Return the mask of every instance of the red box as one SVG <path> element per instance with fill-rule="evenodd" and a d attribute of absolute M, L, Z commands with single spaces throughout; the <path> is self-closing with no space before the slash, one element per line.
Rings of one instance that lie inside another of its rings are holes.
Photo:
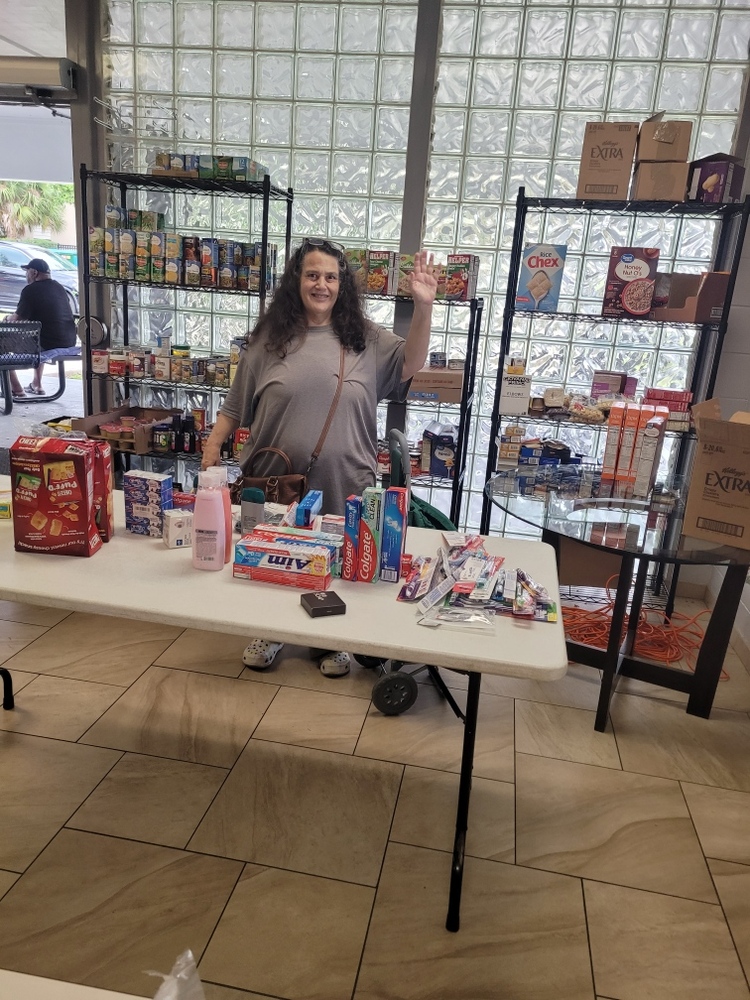
<path fill-rule="evenodd" d="M 113 474 L 112 449 L 108 443 L 103 441 L 92 441 L 94 456 L 93 483 L 94 487 L 94 514 L 99 533 L 103 541 L 108 542 L 114 534 L 113 491 L 114 487 Z"/>
<path fill-rule="evenodd" d="M 635 247 L 612 247 L 601 316 L 613 318 L 647 316 L 651 309 L 660 250 L 656 248 Z"/>
<path fill-rule="evenodd" d="M 96 442 L 21 436 L 10 449 L 10 466 L 14 512 L 15 550 L 67 555 L 92 556 L 103 544 L 97 525 L 94 480 L 94 467 L 96 459 Z"/>

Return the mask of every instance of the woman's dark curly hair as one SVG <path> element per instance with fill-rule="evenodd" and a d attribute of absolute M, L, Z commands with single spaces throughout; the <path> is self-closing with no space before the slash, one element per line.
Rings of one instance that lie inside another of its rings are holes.
<path fill-rule="evenodd" d="M 324 240 L 317 244 L 303 242 L 291 255 L 268 308 L 253 330 L 248 335 L 248 339 L 263 338 L 267 350 L 284 358 L 296 341 L 305 335 L 307 328 L 307 321 L 300 293 L 300 280 L 305 256 L 310 252 L 319 251 L 337 258 L 339 265 L 339 292 L 333 308 L 331 324 L 343 347 L 359 354 L 365 350 L 368 333 L 368 322 L 363 311 L 361 298 L 355 282 L 354 275 L 344 255 L 338 247 Z"/>

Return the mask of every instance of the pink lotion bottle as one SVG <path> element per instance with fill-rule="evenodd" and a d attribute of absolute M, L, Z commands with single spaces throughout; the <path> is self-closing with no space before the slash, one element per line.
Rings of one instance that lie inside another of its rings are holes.
<path fill-rule="evenodd" d="M 220 466 L 213 466 L 204 471 L 211 477 L 214 486 L 221 491 L 224 505 L 225 527 L 225 551 L 224 560 L 226 564 L 233 560 L 233 524 L 230 492 L 228 484 L 228 476 L 226 467 Z"/>
<path fill-rule="evenodd" d="M 222 570 L 225 563 L 225 523 L 224 500 L 221 488 L 214 477 L 202 471 L 199 475 L 198 489 L 196 495 L 193 518 L 193 537 L 192 564 L 195 569 L 214 571 Z"/>

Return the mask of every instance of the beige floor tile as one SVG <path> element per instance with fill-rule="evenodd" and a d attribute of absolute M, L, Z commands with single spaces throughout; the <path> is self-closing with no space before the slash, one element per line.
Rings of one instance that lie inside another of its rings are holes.
<path fill-rule="evenodd" d="M 745 712 L 750 711 L 750 674 L 734 651 L 730 649 L 727 653 L 724 663 L 724 668 L 728 676 L 718 683 L 714 700 L 714 708 Z M 671 702 L 686 707 L 688 695 L 684 693 L 624 677 L 619 681 L 618 692 L 622 694 L 631 694 L 666 702 Z"/>
<path fill-rule="evenodd" d="M 254 733 L 255 738 L 275 742 L 280 742 L 349 754 L 353 753 L 368 710 L 368 704 L 365 699 L 292 688 L 281 688 Z"/>
<path fill-rule="evenodd" d="M 750 979 L 750 866 L 710 859 L 709 865 L 730 930 L 746 976 Z"/>
<path fill-rule="evenodd" d="M 152 667 L 138 679 L 113 707 L 83 737 L 82 742 L 141 753 L 224 767 L 232 766 L 278 690 L 269 686 L 242 684 L 232 679 L 156 667 Z"/>
<path fill-rule="evenodd" d="M 355 753 L 362 756 L 448 771 L 459 771 L 463 736 L 463 725 L 456 717 L 448 704 L 431 685 L 421 685 L 418 700 L 406 714 L 394 717 L 383 716 L 373 707 L 369 710 Z M 513 782 L 513 703 L 511 699 L 488 695 L 481 697 L 478 717 L 474 764 L 474 775 Z M 466 700 L 460 695 L 458 700 L 462 707 Z"/>
<path fill-rule="evenodd" d="M 198 955 L 204 949 L 242 870 L 238 862 L 70 830 L 62 830 L 29 870 L 0 902 L 0 967 L 42 976 L 140 995 L 154 995 L 154 980 L 143 973 L 145 969 L 170 970 L 176 956 L 189 947 Z"/>
<path fill-rule="evenodd" d="M 206 1000 L 274 1000 L 274 998 L 263 995 L 253 992 L 251 993 L 243 990 L 239 990 L 210 983 L 203 981 L 202 983 Z"/>
<path fill-rule="evenodd" d="M 182 669 L 230 677 L 238 677 L 245 669 L 242 659 L 242 653 L 250 640 L 240 636 L 190 629 L 186 629 L 155 661 L 155 665 L 178 669 Z"/>
<path fill-rule="evenodd" d="M 483 693 L 564 706 L 592 710 L 596 708 L 599 692 L 600 676 L 598 671 L 580 664 L 570 664 L 565 677 L 555 681 L 536 681 L 485 674 L 482 678 L 481 688 Z M 452 671 L 445 670 L 441 672 L 448 686 L 462 689 L 466 688 L 466 678 Z"/>
<path fill-rule="evenodd" d="M 716 788 L 683 782 L 682 786 L 704 854 L 708 857 L 750 865 L 750 793 Z"/>
<path fill-rule="evenodd" d="M 128 686 L 181 634 L 181 629 L 149 622 L 139 622 L 99 615 L 73 613 L 29 648 L 16 655 L 7 666 L 77 679 Z"/>
<path fill-rule="evenodd" d="M 0 620 L 11 621 L 46 627 L 52 627 L 70 615 L 71 611 L 12 601 L 0 600 Z"/>
<path fill-rule="evenodd" d="M 397 765 L 252 739 L 241 756 L 189 844 L 190 849 L 368 885 L 376 885 L 403 771 Z"/>
<path fill-rule="evenodd" d="M 121 755 L 114 751 L 19 734 L 0 731 L 0 759 L 2 763 L 2 807 L 0 811 L 0 864 L 4 869 L 21 872 L 28 866 L 117 761 Z"/>
<path fill-rule="evenodd" d="M 199 965 L 200 976 L 213 981 L 296 1000 L 350 1000 L 371 911 L 374 892 L 373 888 L 253 865 L 247 865 Z"/>
<path fill-rule="evenodd" d="M 320 671 L 316 660 L 311 659 L 309 648 L 288 645 L 280 652 L 271 667 L 265 670 L 259 671 L 246 668 L 241 676 L 243 680 L 257 681 L 287 687 L 294 687 L 334 694 L 339 694 L 370 699 L 372 688 L 379 675 L 375 670 L 362 667 L 352 658 L 350 674 L 341 677 L 334 678 L 324 676 Z"/>
<path fill-rule="evenodd" d="M 6 893 L 17 880 L 20 877 L 18 873 L 11 872 L 3 870 L 0 870 L 0 899 Z"/>
<path fill-rule="evenodd" d="M 748 1000 L 749 993 L 722 911 L 719 906 L 599 883 L 585 881 L 584 886 L 595 982 L 600 995 L 621 1000 L 738 1000 Z"/>
<path fill-rule="evenodd" d="M 601 733 L 594 730 L 595 712 L 561 706 L 526 701 L 516 700 L 515 705 L 516 748 L 518 752 L 617 769 L 621 768 L 614 735 L 610 732 Z"/>
<path fill-rule="evenodd" d="M 715 903 L 716 895 L 684 800 L 676 782 L 613 770 L 519 754 L 516 771 L 516 863 Z"/>
<path fill-rule="evenodd" d="M 354 1000 L 471 1000 L 507 997 L 516 1000 L 592 1000 L 593 994 L 581 889 L 579 880 L 467 857 L 463 885 L 460 933 L 454 934 L 445 931 L 450 859 L 447 854 L 390 843 L 381 878 Z"/>
<path fill-rule="evenodd" d="M 67 827 L 179 848 L 185 847 L 228 773 L 225 769 L 181 761 L 130 754 L 125 754 L 69 821 Z"/>
<path fill-rule="evenodd" d="M 19 692 L 14 710 L 0 713 L 0 729 L 71 741 L 77 740 L 123 694 L 123 688 L 112 685 L 93 683 L 53 676 L 39 675 Z"/>
<path fill-rule="evenodd" d="M 452 852 L 455 830 L 455 819 L 458 796 L 458 776 L 452 773 L 406 766 L 390 836 L 391 840 L 415 846 Z M 514 817 L 514 786 L 509 783 L 474 777 L 472 783 L 466 852 L 473 856 L 510 863 L 514 861 L 515 832 Z"/>
<path fill-rule="evenodd" d="M 10 669 L 12 665 L 9 661 L 17 654 L 33 643 L 47 632 L 47 628 L 38 626 L 0 619 L 0 664 L 5 665 Z M 33 661 L 33 654 L 26 664 L 28 668 L 36 671 L 40 669 Z"/>
<path fill-rule="evenodd" d="M 746 715 L 714 709 L 709 720 L 687 714 L 681 706 L 659 702 L 649 698 L 622 696 L 612 700 L 611 717 L 623 769 L 705 784 L 750 791 L 750 727 Z"/>
<path fill-rule="evenodd" d="M 20 691 L 39 675 L 35 673 L 29 673 L 12 669 L 11 674 L 14 694 Z"/>

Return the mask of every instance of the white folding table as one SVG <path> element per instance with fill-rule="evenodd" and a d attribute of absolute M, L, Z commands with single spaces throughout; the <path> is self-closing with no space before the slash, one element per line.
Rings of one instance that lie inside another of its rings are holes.
<path fill-rule="evenodd" d="M 454 851 L 446 928 L 458 931 L 464 853 L 481 677 L 482 673 L 540 680 L 557 680 L 565 674 L 568 665 L 561 615 L 557 623 L 536 623 L 496 615 L 493 635 L 419 626 L 414 605 L 397 601 L 398 584 L 361 584 L 335 580 L 335 589 L 348 606 L 345 615 L 311 619 L 300 605 L 300 590 L 232 578 L 230 565 L 221 572 L 194 571 L 188 550 L 166 548 L 160 540 L 131 535 L 124 530 L 123 494 L 115 492 L 116 536 L 91 558 L 15 552 L 12 522 L 0 520 L 0 598 L 78 611 L 240 635 L 257 635 L 271 640 L 444 667 L 469 674 Z M 488 552 L 505 557 L 507 567 L 525 569 L 560 605 L 553 547 L 539 542 L 490 537 L 485 542 Z M 441 541 L 438 531 L 410 527 L 407 538 L 407 552 L 434 556 Z M 0 476 L 0 489 L 9 488 L 9 478 Z M 9 702 L 10 679 L 6 678 L 5 708 Z"/>

